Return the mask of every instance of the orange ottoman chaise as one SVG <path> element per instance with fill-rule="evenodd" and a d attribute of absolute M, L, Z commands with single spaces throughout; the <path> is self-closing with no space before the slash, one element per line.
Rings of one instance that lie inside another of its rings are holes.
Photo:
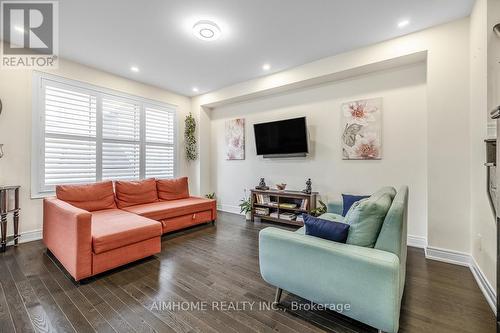
<path fill-rule="evenodd" d="M 185 177 L 180 179 L 162 180 L 149 179 L 138 181 L 116 181 L 114 191 L 112 181 L 83 185 L 62 185 L 56 187 L 56 197 L 44 199 L 43 240 L 48 249 L 60 262 L 77 282 L 81 280 L 128 263 L 156 254 L 161 251 L 161 234 L 201 223 L 214 222 L 216 218 L 216 201 L 207 199 L 189 196 L 188 181 Z"/>

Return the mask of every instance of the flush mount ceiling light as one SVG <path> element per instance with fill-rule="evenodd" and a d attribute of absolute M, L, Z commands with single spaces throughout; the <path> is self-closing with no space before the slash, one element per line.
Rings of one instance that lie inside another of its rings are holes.
<path fill-rule="evenodd" d="M 136 66 L 132 66 L 131 68 L 130 66 L 130 70 L 133 72 L 137 72 L 135 73 L 139 72 L 139 68 Z"/>
<path fill-rule="evenodd" d="M 193 87 L 192 90 L 192 91 L 196 93 L 200 91 L 199 90 L 197 87 Z"/>
<path fill-rule="evenodd" d="M 268 65 L 267 63 L 263 65 L 262 68 L 265 72 L 266 71 L 270 70 L 271 67 L 269 63 Z"/>
<path fill-rule="evenodd" d="M 198 38 L 202 40 L 208 41 L 212 41 L 216 40 L 220 37 L 221 33 L 219 26 L 215 23 L 211 21 L 207 20 L 200 20 L 193 25 L 193 34 Z"/>
<path fill-rule="evenodd" d="M 405 27 L 411 22 L 408 20 L 403 20 L 398 23 L 398 27 L 401 28 Z"/>

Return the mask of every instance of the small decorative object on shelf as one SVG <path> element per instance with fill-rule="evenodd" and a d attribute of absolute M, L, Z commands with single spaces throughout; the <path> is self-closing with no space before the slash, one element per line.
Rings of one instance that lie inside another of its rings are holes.
<path fill-rule="evenodd" d="M 312 192 L 312 183 L 310 177 L 306 182 L 306 189 L 305 189 L 301 192 L 309 194 Z"/>
<path fill-rule="evenodd" d="M 10 241 L 14 241 L 14 245 L 17 246 L 19 238 L 19 210 L 20 212 L 19 203 L 19 192 L 20 186 L 0 186 L 0 225 L 1 229 L 0 252 L 5 252 L 7 243 Z M 13 236 L 7 238 L 7 216 L 9 213 L 13 213 Z"/>
<path fill-rule="evenodd" d="M 277 189 L 281 191 L 284 191 L 286 187 L 287 184 L 283 183 L 279 184 L 276 184 Z"/>
<path fill-rule="evenodd" d="M 260 178 L 260 180 L 259 185 L 255 187 L 256 189 L 263 190 L 268 190 L 269 188 L 266 184 L 264 178 Z"/>

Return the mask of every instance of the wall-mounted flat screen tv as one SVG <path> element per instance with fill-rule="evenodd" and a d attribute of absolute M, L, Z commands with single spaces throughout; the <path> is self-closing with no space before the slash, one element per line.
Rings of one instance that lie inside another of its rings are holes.
<path fill-rule="evenodd" d="M 254 124 L 254 131 L 257 151 L 257 155 L 264 155 L 264 157 L 295 156 L 305 156 L 308 152 L 308 138 L 306 121 L 306 117 L 301 117 L 299 118 L 289 119 L 264 123 Z"/>

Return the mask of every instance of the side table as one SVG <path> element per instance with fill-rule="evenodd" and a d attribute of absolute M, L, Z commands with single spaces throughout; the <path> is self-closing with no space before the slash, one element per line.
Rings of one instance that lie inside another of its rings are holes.
<path fill-rule="evenodd" d="M 17 245 L 19 240 L 19 192 L 20 186 L 0 186 L 0 226 L 1 231 L 0 252 L 6 252 L 6 246 L 9 241 L 13 240 L 15 245 Z M 13 214 L 14 235 L 8 239 L 7 236 L 7 217 L 9 213 Z"/>

